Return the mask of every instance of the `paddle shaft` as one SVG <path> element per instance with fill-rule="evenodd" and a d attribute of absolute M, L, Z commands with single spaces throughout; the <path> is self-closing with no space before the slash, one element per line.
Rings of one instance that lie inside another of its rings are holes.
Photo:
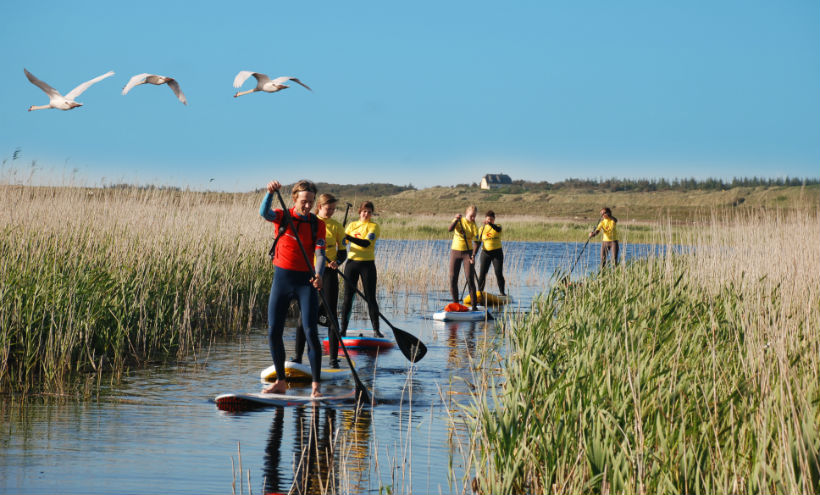
<path fill-rule="evenodd" d="M 358 397 L 361 402 L 370 402 L 370 395 L 367 389 L 361 381 L 356 371 L 352 361 L 340 335 L 338 321 L 335 312 L 331 310 L 323 291 L 318 290 L 320 300 L 324 307 L 327 314 L 332 318 L 330 327 L 335 333 L 350 368 L 359 393 Z M 292 230 L 307 266 L 312 277 L 316 278 L 316 273 L 299 236 L 299 233 L 294 224 L 287 207 L 278 189 L 274 190 L 283 209 L 283 216 L 287 224 Z"/>
<path fill-rule="evenodd" d="M 567 278 L 569 278 L 572 272 L 580 259 L 580 258 L 591 239 L 591 236 L 588 236 L 586 241 L 581 251 L 572 266 L 567 276 Z M 596 226 L 597 228 L 598 223 L 595 224 L 597 225 L 593 228 L 593 232 Z"/>
<path fill-rule="evenodd" d="M 346 204 L 346 208 L 344 218 L 342 224 L 343 228 L 344 227 L 346 226 L 349 210 L 353 205 L 351 203 L 347 202 Z"/>

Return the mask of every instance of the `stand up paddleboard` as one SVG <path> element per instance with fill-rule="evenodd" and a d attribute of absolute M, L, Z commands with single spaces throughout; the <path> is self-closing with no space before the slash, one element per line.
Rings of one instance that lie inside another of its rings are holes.
<path fill-rule="evenodd" d="M 283 406 L 325 405 L 329 404 L 351 403 L 356 401 L 355 391 L 351 391 L 341 395 L 325 396 L 314 398 L 308 396 L 282 394 L 264 393 L 255 393 L 223 394 L 216 397 L 215 400 L 216 406 L 221 410 L 233 412 L 242 411 L 266 407 Z"/>
<path fill-rule="evenodd" d="M 285 376 L 286 380 L 299 381 L 312 381 L 313 376 L 309 364 L 304 364 L 287 361 L 285 363 Z M 351 377 L 351 370 L 348 368 L 322 368 L 321 373 L 320 382 L 344 379 Z M 277 375 L 274 364 L 260 372 L 260 378 L 264 381 L 274 382 L 277 378 Z"/>
<path fill-rule="evenodd" d="M 507 296 L 495 295 L 495 294 L 477 291 L 476 297 L 479 303 L 487 306 L 491 306 L 495 307 L 504 305 L 511 301 L 511 297 Z M 471 297 L 468 293 L 464 299 L 464 305 L 470 306 L 472 301 Z"/>
<path fill-rule="evenodd" d="M 440 311 L 433 314 L 433 319 L 439 321 L 482 321 L 486 319 L 490 320 L 494 319 L 491 313 L 485 308 L 479 307 L 480 309 L 476 311 Z"/>
<path fill-rule="evenodd" d="M 385 350 L 394 347 L 394 342 L 386 338 L 376 337 L 373 329 L 348 329 L 346 336 L 341 339 L 347 349 L 366 350 Z M 323 347 L 325 352 L 329 352 L 329 339 L 325 338 L 322 342 Z"/>

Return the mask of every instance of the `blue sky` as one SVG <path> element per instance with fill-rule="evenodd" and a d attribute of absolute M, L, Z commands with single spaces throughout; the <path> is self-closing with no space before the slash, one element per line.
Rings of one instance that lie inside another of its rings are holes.
<path fill-rule="evenodd" d="M 8 159 L 2 174 L 19 181 L 36 161 L 35 181 L 58 183 L 72 177 L 88 185 L 123 182 L 241 191 L 259 188 L 272 178 L 288 183 L 300 178 L 337 183 L 385 182 L 422 187 L 478 182 L 485 173 L 507 172 L 513 179 L 558 181 L 566 178 L 818 177 L 820 158 L 820 7 L 816 1 L 659 1 L 413 2 L 105 2 L 101 1 L 47 2 L 4 0 L 0 5 L 2 58 L 0 84 L 0 160 Z M 70 111 L 46 110 L 27 112 L 28 106 L 47 104 L 47 96 L 24 77 L 23 67 L 64 94 L 78 84 L 112 69 L 116 75 L 95 85 L 78 98 L 85 106 Z M 301 78 L 314 92 L 297 85 L 275 94 L 257 93 L 234 99 L 233 78 L 240 69 Z M 187 107 L 178 102 L 167 87 L 139 86 L 123 97 L 119 93 L 130 77 L 143 71 L 176 77 L 188 99 Z M 10 160 L 19 147 L 19 160 Z"/>

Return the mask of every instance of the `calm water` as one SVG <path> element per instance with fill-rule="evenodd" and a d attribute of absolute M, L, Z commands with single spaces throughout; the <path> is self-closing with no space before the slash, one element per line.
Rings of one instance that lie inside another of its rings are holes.
<path fill-rule="evenodd" d="M 375 397 L 376 406 L 357 411 L 353 406 L 271 408 L 236 414 L 220 413 L 211 400 L 219 393 L 260 390 L 259 371 L 271 364 L 264 329 L 257 329 L 235 341 L 217 343 L 186 362 L 137 370 L 115 385 L 103 385 L 97 398 L 79 401 L 71 398 L 38 397 L 22 404 L 6 396 L 0 408 L 3 427 L 0 454 L 0 493 L 227 493 L 240 489 L 237 477 L 241 458 L 243 492 L 248 494 L 247 479 L 249 472 L 251 493 L 287 493 L 293 486 L 301 492 L 322 493 L 322 483 L 332 483 L 331 492 L 374 493 L 389 486 L 393 493 L 462 493 L 464 467 L 457 443 L 467 436 L 462 426 L 452 427 L 447 417 L 458 411 L 452 401 L 467 398 L 465 379 L 471 380 L 469 359 L 481 344 L 501 342 L 501 328 L 494 323 L 446 323 L 431 321 L 430 315 L 449 301 L 445 286 L 422 296 L 418 293 L 380 299 L 382 313 L 397 327 L 416 335 L 428 346 L 428 355 L 413 367 L 397 349 L 375 355 L 353 355 L 358 372 Z M 584 244 L 505 242 L 505 276 L 516 305 L 526 309 L 534 296 L 545 289 L 554 269 L 568 269 Z M 599 244 L 589 244 L 573 274 L 573 279 L 597 269 Z M 378 248 L 385 252 L 418 247 L 420 241 L 383 241 Z M 447 242 L 432 242 L 439 269 L 446 271 Z M 654 248 L 644 245 L 626 245 L 625 259 L 648 254 Z M 323 385 L 325 394 L 350 391 L 352 381 Z M 363 312 L 356 312 L 350 328 L 370 327 Z M 292 349 L 294 328 L 286 328 L 286 345 Z M 489 273 L 488 291 L 496 292 L 493 271 Z M 309 393 L 309 386 L 291 392 Z M 382 331 L 391 337 L 389 327 L 383 324 Z M 307 444 L 318 445 L 318 449 L 304 449 Z"/>

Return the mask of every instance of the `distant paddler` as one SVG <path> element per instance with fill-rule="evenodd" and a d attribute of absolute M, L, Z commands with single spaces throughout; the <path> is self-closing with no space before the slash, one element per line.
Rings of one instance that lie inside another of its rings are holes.
<path fill-rule="evenodd" d="M 466 210 L 463 218 L 461 214 L 456 215 L 447 230 L 454 233 L 450 251 L 449 266 L 450 289 L 453 303 L 460 304 L 460 296 L 458 287 L 460 271 L 463 265 L 469 289 L 470 299 L 473 311 L 477 310 L 477 302 L 476 287 L 474 277 L 474 244 L 478 244 L 477 234 L 478 230 L 475 221 L 477 209 L 476 205 L 469 205 Z"/>
<path fill-rule="evenodd" d="M 363 286 L 371 322 L 375 335 L 380 338 L 384 337 L 379 328 L 379 309 L 376 297 L 377 273 L 375 262 L 375 244 L 380 235 L 380 226 L 372 220 L 375 205 L 370 201 L 363 201 L 358 209 L 359 220 L 351 222 L 345 229 L 345 239 L 348 244 L 348 256 L 344 271 L 345 282 L 342 309 L 341 335 L 345 337 L 351 315 L 354 295 L 360 278 Z"/>
<path fill-rule="evenodd" d="M 608 255 L 610 252 L 615 265 L 617 266 L 619 261 L 619 244 L 617 232 L 617 219 L 613 216 L 610 207 L 603 207 L 600 212 L 602 217 L 595 229 L 589 235 L 590 239 L 595 236 L 601 231 L 603 234 L 601 249 L 601 268 L 605 267 Z"/>
<path fill-rule="evenodd" d="M 285 366 L 285 349 L 282 337 L 289 304 L 292 299 L 298 299 L 307 344 L 312 376 L 312 397 L 319 397 L 322 348 L 319 343 L 317 327 L 318 295 L 315 289 L 322 290 L 322 275 L 326 266 L 325 240 L 326 234 L 325 223 L 310 212 L 314 202 L 317 189 L 313 181 L 301 180 L 293 186 L 291 194 L 294 206 L 287 211 L 270 208 L 276 193 L 282 185 L 276 180 L 267 183 L 267 192 L 260 207 L 260 215 L 275 225 L 277 233 L 272 250 L 274 273 L 268 304 L 268 337 L 270 350 L 278 380 L 263 389 L 263 393 L 285 393 L 287 389 Z M 306 250 L 315 254 L 314 262 L 316 275 L 312 277 L 312 271 L 297 241 L 297 236 Z M 285 215 L 289 215 L 295 227 L 289 227 L 290 223 Z"/>
<path fill-rule="evenodd" d="M 484 222 L 478 233 L 479 244 L 476 245 L 475 251 L 481 249 L 480 260 L 480 265 L 478 275 L 478 291 L 484 292 L 487 274 L 489 270 L 490 264 L 492 264 L 500 294 L 506 297 L 505 286 L 505 280 L 503 274 L 503 265 L 504 259 L 501 241 L 502 229 L 501 225 L 495 223 L 496 217 L 494 210 L 488 210 L 485 214 Z"/>

